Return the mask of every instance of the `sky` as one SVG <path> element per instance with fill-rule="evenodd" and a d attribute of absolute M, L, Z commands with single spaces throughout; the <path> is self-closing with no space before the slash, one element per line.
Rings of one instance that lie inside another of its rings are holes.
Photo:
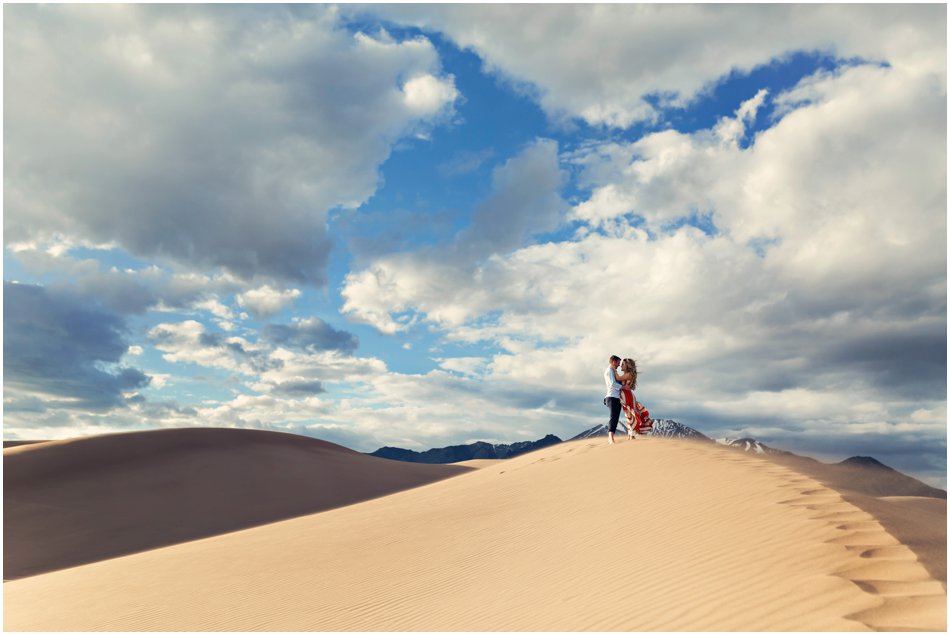
<path fill-rule="evenodd" d="M 3 438 L 50 439 L 170 427 L 217 426 L 293 432 L 368 452 L 386 445 L 418 450 L 477 441 L 508 443 L 556 434 L 564 440 L 606 420 L 603 372 L 611 353 L 639 361 L 639 396 L 656 418 L 674 419 L 715 438 L 744 436 L 828 462 L 865 454 L 940 487 L 947 487 L 947 18 L 945 5 L 453 5 L 7 5 L 3 7 L 4 167 L 3 228 Z"/>

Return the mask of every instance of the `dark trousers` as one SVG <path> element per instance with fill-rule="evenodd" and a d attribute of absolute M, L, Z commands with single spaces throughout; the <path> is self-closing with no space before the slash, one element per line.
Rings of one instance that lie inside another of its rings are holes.
<path fill-rule="evenodd" d="M 606 399 L 606 403 L 610 409 L 610 417 L 608 423 L 609 432 L 616 432 L 618 425 L 620 414 L 622 409 L 621 406 L 621 402 L 619 398 L 608 397 Z"/>

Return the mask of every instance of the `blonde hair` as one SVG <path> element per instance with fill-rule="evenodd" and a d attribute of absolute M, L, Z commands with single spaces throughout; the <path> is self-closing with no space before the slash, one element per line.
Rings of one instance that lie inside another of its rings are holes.
<path fill-rule="evenodd" d="M 637 385 L 638 372 L 635 359 L 629 358 L 623 358 L 620 368 L 623 374 L 630 373 L 631 379 L 624 383 L 629 383 L 631 389 L 635 389 Z"/>

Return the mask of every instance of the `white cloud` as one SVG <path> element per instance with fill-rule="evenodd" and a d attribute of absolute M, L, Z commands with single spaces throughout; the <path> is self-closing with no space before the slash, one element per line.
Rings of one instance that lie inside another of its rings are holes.
<path fill-rule="evenodd" d="M 229 307 L 221 303 L 219 299 L 214 297 L 211 297 L 199 302 L 194 305 L 195 308 L 205 310 L 222 319 L 227 320 L 233 319 L 233 312 Z"/>
<path fill-rule="evenodd" d="M 484 372 L 490 360 L 482 357 L 457 357 L 453 358 L 442 358 L 436 359 L 440 367 L 453 372 L 468 376 L 478 376 Z"/>
<path fill-rule="evenodd" d="M 255 278 L 314 285 L 324 284 L 330 241 L 326 228 L 327 209 L 357 207 L 376 191 L 379 167 L 388 157 L 393 144 L 446 113 L 458 94 L 451 77 L 441 76 L 435 48 L 424 37 L 398 42 L 385 33 L 352 35 L 342 27 L 334 7 L 147 5 L 20 5 L 5 12 L 5 118 L 15 123 L 5 133 L 4 241 L 21 246 L 63 235 L 65 244 L 114 242 L 139 257 L 160 259 L 196 269 L 220 268 L 246 280 Z"/>
<path fill-rule="evenodd" d="M 191 363 L 210 368 L 217 368 L 252 376 L 256 375 L 269 366 L 267 348 L 240 337 L 223 337 L 207 330 L 203 324 L 194 320 L 187 320 L 180 323 L 162 323 L 149 330 L 148 335 L 156 349 L 162 352 L 164 360 L 174 363 Z"/>
<path fill-rule="evenodd" d="M 444 32 L 461 46 L 475 51 L 488 67 L 536 97 L 550 117 L 579 117 L 591 124 L 627 127 L 636 122 L 654 120 L 662 115 L 647 98 L 656 97 L 663 105 L 684 105 L 732 71 L 744 72 L 794 51 L 816 51 L 846 59 L 854 57 L 887 62 L 910 73 L 946 74 L 946 8 L 938 5 L 630 5 L 626 4 L 540 5 L 392 5 L 374 8 L 374 12 L 398 21 Z"/>
<path fill-rule="evenodd" d="M 239 395 L 230 401 L 196 409 L 199 417 L 210 425 L 218 427 L 245 427 L 269 429 L 286 429 L 287 425 L 302 422 L 309 422 L 332 408 L 330 404 L 314 396 L 303 399 L 284 399 L 268 395 Z"/>
<path fill-rule="evenodd" d="M 169 384 L 169 380 L 172 379 L 172 375 L 167 373 L 153 373 L 149 376 L 151 376 L 152 380 L 149 387 L 158 388 L 162 388 Z"/>
<path fill-rule="evenodd" d="M 323 381 L 327 383 L 354 382 L 364 382 L 371 383 L 378 376 L 387 372 L 386 364 L 377 358 L 357 358 L 334 350 L 298 352 L 282 348 L 276 348 L 271 355 L 271 359 L 278 362 L 260 374 L 259 380 L 264 384 L 278 385 L 293 381 Z"/>
<path fill-rule="evenodd" d="M 54 280 L 48 287 L 59 291 L 77 293 L 122 314 L 141 313 L 150 310 L 171 311 L 191 306 L 224 316 L 230 310 L 217 299 L 218 294 L 228 294 L 246 288 L 247 284 L 228 274 L 203 275 L 199 273 L 175 271 L 152 265 L 137 269 L 112 267 L 104 268 L 102 261 L 91 257 L 79 259 L 67 251 L 53 253 L 43 244 L 34 243 L 22 246 L 14 255 L 18 263 L 34 275 Z M 124 252 L 103 246 L 98 247 L 104 250 L 102 260 L 127 257 Z"/>
<path fill-rule="evenodd" d="M 735 113 L 735 117 L 723 117 L 716 126 L 714 131 L 715 136 L 719 138 L 721 144 L 732 145 L 738 145 L 740 140 L 746 129 L 747 125 L 755 120 L 756 113 L 762 106 L 768 91 L 761 88 L 754 97 L 743 102 Z"/>
<path fill-rule="evenodd" d="M 442 80 L 432 75 L 426 74 L 409 79 L 403 86 L 404 101 L 409 110 L 419 116 L 431 116 L 437 114 L 455 101 L 459 94 L 451 80 Z"/>
<path fill-rule="evenodd" d="M 240 307 L 246 308 L 253 314 L 258 317 L 272 316 L 292 306 L 295 300 L 303 295 L 299 289 L 278 290 L 266 285 L 259 288 L 247 291 L 236 296 L 236 300 Z"/>

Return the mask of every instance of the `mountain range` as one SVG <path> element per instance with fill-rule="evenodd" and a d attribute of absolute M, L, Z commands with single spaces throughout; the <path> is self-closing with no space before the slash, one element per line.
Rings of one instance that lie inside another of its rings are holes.
<path fill-rule="evenodd" d="M 486 442 L 478 442 L 432 449 L 421 452 L 393 447 L 383 447 L 371 453 L 371 456 L 409 462 L 434 464 L 451 463 L 476 459 L 502 459 L 511 458 L 518 455 L 562 442 L 559 437 L 550 434 L 536 441 L 523 441 L 510 444 L 493 444 Z"/>
<path fill-rule="evenodd" d="M 771 447 L 750 437 L 713 439 L 686 425 L 670 419 L 656 419 L 650 436 L 688 440 L 706 443 L 715 443 L 741 451 L 765 457 L 804 473 L 834 488 L 872 496 L 918 496 L 947 499 L 947 491 L 930 486 L 898 471 L 870 457 L 854 456 L 838 463 L 826 464 L 814 459 Z M 421 452 L 392 447 L 383 447 L 369 454 L 377 457 L 419 463 L 451 463 L 475 459 L 504 459 L 562 442 L 559 437 L 550 434 L 536 441 L 524 441 L 511 444 L 494 444 L 482 442 L 431 449 Z M 568 441 L 592 438 L 603 438 L 607 432 L 606 424 L 599 424 L 571 437 Z"/>

